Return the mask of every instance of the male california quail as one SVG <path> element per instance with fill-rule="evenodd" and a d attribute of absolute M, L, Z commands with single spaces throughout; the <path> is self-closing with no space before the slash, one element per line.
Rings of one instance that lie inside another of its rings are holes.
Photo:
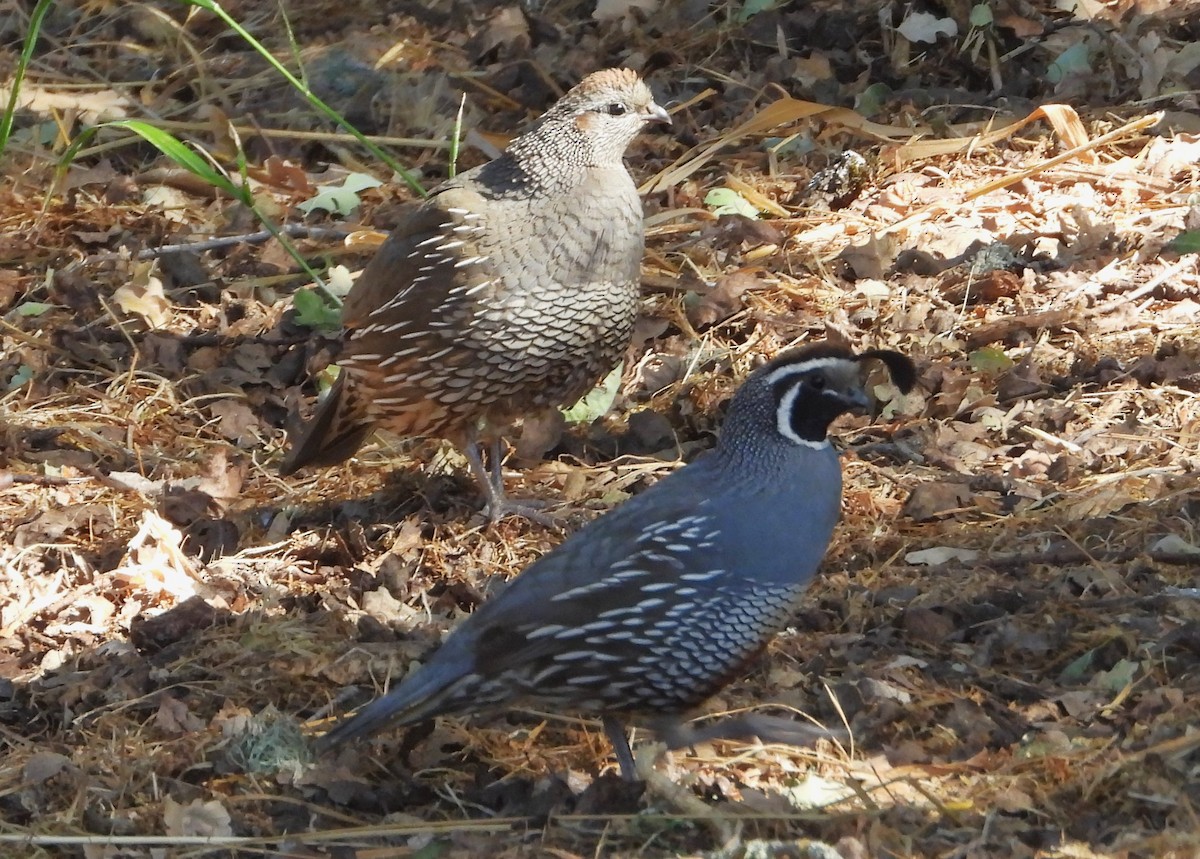
<path fill-rule="evenodd" d="M 545 113 L 499 157 L 440 185 L 426 200 L 413 204 L 356 282 L 343 304 L 341 374 L 281 464 L 283 476 L 303 467 L 332 465 L 350 457 L 376 427 L 404 435 L 441 436 L 461 445 L 485 491 L 492 519 L 521 507 L 504 500 L 498 434 L 516 419 L 574 403 L 617 364 L 630 341 L 636 310 L 644 242 L 642 204 L 622 158 L 627 147 L 648 122 L 671 122 L 638 74 L 626 69 L 609 69 L 590 74 Z M 484 470 L 476 442 L 482 432 L 493 439 L 491 480 Z"/>
<path fill-rule="evenodd" d="M 414 725 L 440 715 L 495 711 L 523 701 L 545 708 L 601 715 L 625 777 L 633 778 L 633 759 L 617 715 L 650 716 L 649 723 L 672 748 L 697 739 L 683 724 L 684 714 L 733 680 L 790 618 L 823 557 L 840 514 L 841 472 L 839 460 L 826 435 L 829 424 L 843 412 L 866 409 L 862 362 L 875 358 L 885 363 L 897 387 L 907 392 L 915 382 L 914 364 L 900 353 L 876 349 L 858 355 L 828 343 L 787 352 L 754 372 L 734 395 L 716 448 L 584 528 L 529 567 L 458 626 L 422 667 L 384 697 L 372 702 L 317 741 L 323 750 L 392 726 Z M 705 736 L 741 736 L 758 732 L 749 724 Z"/>

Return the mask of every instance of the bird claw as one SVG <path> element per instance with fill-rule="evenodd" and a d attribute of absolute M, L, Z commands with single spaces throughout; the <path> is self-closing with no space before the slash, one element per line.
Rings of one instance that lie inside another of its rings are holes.
<path fill-rule="evenodd" d="M 547 527 L 555 527 L 559 524 L 552 515 L 543 511 L 550 503 L 534 499 L 516 500 L 509 499 L 503 493 L 498 496 L 489 497 L 484 509 L 490 521 L 493 525 L 506 516 L 517 516 Z"/>
<path fill-rule="evenodd" d="M 490 469 L 485 467 L 477 442 L 472 435 L 464 448 L 470 467 L 486 497 L 485 511 L 492 525 L 507 516 L 518 516 L 548 527 L 556 527 L 557 523 L 553 516 L 542 512 L 542 508 L 549 506 L 549 502 L 534 499 L 510 500 L 505 493 L 502 470 L 503 457 L 499 440 L 495 440 L 492 445 Z"/>

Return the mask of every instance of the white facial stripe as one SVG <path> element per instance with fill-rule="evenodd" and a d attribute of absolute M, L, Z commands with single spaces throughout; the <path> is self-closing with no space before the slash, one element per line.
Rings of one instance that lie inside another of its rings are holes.
<path fill-rule="evenodd" d="M 794 431 L 791 424 L 791 417 L 795 401 L 800 391 L 800 385 L 796 384 L 788 389 L 779 402 L 777 412 L 777 430 L 783 437 L 800 446 L 815 450 L 827 449 L 831 444 L 827 438 L 816 441 L 803 438 Z M 816 370 L 854 363 L 853 359 L 837 356 L 831 356 L 813 359 L 799 363 L 791 363 L 776 369 L 767 376 L 767 381 L 772 384 Z"/>
<path fill-rule="evenodd" d="M 819 441 L 814 441 L 802 438 L 793 430 L 790 420 L 794 402 L 800 391 L 800 385 L 795 385 L 786 391 L 779 403 L 777 411 L 777 429 L 780 434 L 797 445 L 817 450 L 828 447 L 830 443 L 827 438 Z"/>
<path fill-rule="evenodd" d="M 775 370 L 767 376 L 767 381 L 773 384 L 790 376 L 801 374 L 817 369 L 831 367 L 841 364 L 855 364 L 852 359 L 841 357 L 825 357 L 812 359 L 801 363 L 788 364 Z"/>

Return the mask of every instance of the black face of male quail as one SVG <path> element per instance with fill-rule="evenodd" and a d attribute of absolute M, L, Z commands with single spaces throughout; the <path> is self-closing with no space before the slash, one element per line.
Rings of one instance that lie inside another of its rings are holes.
<path fill-rule="evenodd" d="M 350 457 L 376 427 L 407 436 L 441 436 L 462 445 L 488 497 L 493 519 L 507 511 L 495 456 L 491 481 L 484 472 L 475 441 L 480 432 L 494 438 L 515 420 L 574 403 L 617 364 L 629 344 L 636 310 L 644 244 L 641 201 L 622 159 L 627 146 L 649 122 L 671 122 L 642 80 L 632 70 L 610 69 L 590 74 L 509 145 L 502 156 L 440 185 L 427 200 L 413 205 L 358 279 L 343 305 L 342 373 L 308 426 L 293 443 L 280 469 L 285 476 L 303 467 L 332 465 Z"/>
<path fill-rule="evenodd" d="M 412 725 L 439 715 L 489 712 L 525 702 L 540 708 L 602 715 L 626 777 L 633 777 L 633 760 L 617 717 L 645 716 L 671 747 L 686 745 L 695 738 L 681 725 L 685 714 L 735 678 L 792 616 L 824 555 L 841 510 L 841 469 L 826 434 L 830 422 L 846 411 L 866 409 L 863 361 L 882 360 L 899 389 L 909 391 L 915 382 L 913 362 L 897 352 L 875 350 L 856 355 L 840 347 L 820 344 L 781 355 L 752 374 L 732 399 L 717 448 L 587 526 L 518 575 L 507 588 L 459 625 L 424 665 L 384 697 L 372 702 L 320 740 L 325 749 L 393 725 Z M 730 736 L 759 732 L 750 725 L 707 736 Z"/>

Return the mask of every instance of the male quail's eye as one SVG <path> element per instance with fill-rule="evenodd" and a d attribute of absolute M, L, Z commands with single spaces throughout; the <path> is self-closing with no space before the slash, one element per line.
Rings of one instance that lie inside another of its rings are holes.
<path fill-rule="evenodd" d="M 819 374 L 813 374 L 809 380 L 809 385 L 814 389 L 819 391 L 824 389 L 826 386 L 826 380 L 824 376 Z"/>
<path fill-rule="evenodd" d="M 608 105 L 606 109 L 609 115 L 614 116 L 619 116 L 623 115 L 627 112 L 627 108 L 625 104 L 617 102 Z"/>

